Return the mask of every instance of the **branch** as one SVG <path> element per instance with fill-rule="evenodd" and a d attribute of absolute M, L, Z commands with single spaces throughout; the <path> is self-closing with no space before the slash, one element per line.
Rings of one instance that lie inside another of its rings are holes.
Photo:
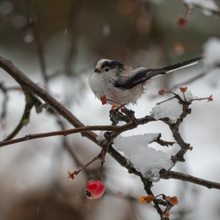
<path fill-rule="evenodd" d="M 29 121 L 30 115 L 31 110 L 33 106 L 32 104 L 26 103 L 24 111 L 22 116 L 18 124 L 14 129 L 4 140 L 5 141 L 7 141 L 15 137 L 27 123 Z"/>
<path fill-rule="evenodd" d="M 195 7 L 201 9 L 199 10 L 207 11 L 214 15 L 218 17 L 220 17 L 220 10 L 216 10 L 208 8 L 203 7 L 197 4 L 194 4 Z"/>
<path fill-rule="evenodd" d="M 55 99 L 47 93 L 47 91 L 40 87 L 31 80 L 11 62 L 0 56 L 0 67 L 2 68 L 19 83 L 22 88 L 34 96 L 38 96 L 48 104 L 54 110 L 63 117 L 76 128 L 67 130 L 35 134 L 29 135 L 9 141 L 1 142 L 0 146 L 2 146 L 38 138 L 60 135 L 67 135 L 80 132 L 84 136 L 85 136 L 101 147 L 104 152 L 108 152 L 119 164 L 127 169 L 129 173 L 132 173 L 140 177 L 148 194 L 153 195 L 152 190 L 151 192 L 152 183 L 134 168 L 130 161 L 123 156 L 112 147 L 112 143 L 115 138 L 123 132 L 137 127 L 138 126 L 154 121 L 159 121 L 151 116 L 147 116 L 138 119 L 134 116 L 134 112 L 124 108 L 123 113 L 114 110 L 114 114 L 110 115 L 113 123 L 117 123 L 121 121 L 127 122 L 123 125 L 119 126 L 86 126 L 80 121 L 67 109 Z M 189 107 L 192 101 L 187 101 L 182 98 L 176 93 L 172 93 L 182 106 L 182 113 L 176 123 L 172 124 L 164 118 L 160 120 L 167 124 L 171 129 L 174 138 L 181 148 L 173 158 L 174 163 L 178 161 L 184 161 L 183 157 L 189 148 L 189 144 L 185 143 L 179 132 L 179 126 L 187 115 L 191 112 Z M 166 171 L 170 175 L 161 174 L 161 178 L 174 178 L 179 179 L 197 184 L 206 186 L 210 188 L 215 188 L 219 189 L 219 184 L 204 180 L 194 177 L 170 171 Z M 105 139 L 101 142 L 96 139 L 97 135 L 90 130 L 99 130 L 110 131 L 105 133 Z M 154 205 L 163 220 L 162 211 L 155 199 Z M 163 143 L 165 146 L 174 143 L 165 141 L 159 139 L 158 141 Z M 100 161 L 104 163 L 104 160 Z"/>
<path fill-rule="evenodd" d="M 0 115 L 0 119 L 3 120 L 6 118 L 7 110 L 7 105 L 9 97 L 8 95 L 8 91 L 4 85 L 3 82 L 0 82 L 0 89 L 2 92 L 4 96 L 2 103 L 2 110 Z"/>
<path fill-rule="evenodd" d="M 172 91 L 178 88 L 183 85 L 187 85 L 192 83 L 197 80 L 205 76 L 205 75 L 209 73 L 210 72 L 203 72 L 187 80 L 173 86 L 166 90 L 171 91 Z"/>
<path fill-rule="evenodd" d="M 38 96 L 43 100 L 62 116 L 71 124 L 75 127 L 84 127 L 84 124 L 80 121 L 67 109 L 55 99 L 47 93 L 47 91 L 39 86 L 30 79 L 10 61 L 0 56 L 0 67 L 6 71 L 18 84 L 22 87 L 24 87 L 28 88 L 30 92 L 32 92 Z M 96 134 L 92 132 L 87 131 L 82 134 L 91 140 L 95 143 L 98 143 L 96 139 Z"/>
<path fill-rule="evenodd" d="M 183 105 L 182 106 L 182 112 L 181 114 L 175 123 L 171 123 L 170 121 L 165 118 L 166 119 L 159 119 L 168 125 L 172 133 L 173 137 L 176 142 L 180 147 L 180 149 L 171 159 L 174 164 L 177 162 L 183 162 L 185 161 L 184 156 L 186 153 L 190 148 L 190 144 L 186 143 L 181 136 L 179 129 L 182 122 L 186 117 L 188 115 L 191 113 L 190 104 L 191 106 L 192 101 L 188 101 L 184 100 L 186 98 L 182 98 L 176 93 L 172 92 L 168 92 L 168 93 L 172 93 L 177 100 L 178 98 L 179 104 Z M 183 97 L 185 97 L 184 93 L 183 92 Z"/>
<path fill-rule="evenodd" d="M 203 179 L 186 174 L 184 174 L 179 172 L 171 171 L 161 170 L 160 174 L 162 179 L 175 179 L 184 181 L 189 182 L 194 184 L 203 186 L 208 188 L 211 189 L 211 188 L 216 189 L 220 189 L 220 183 L 215 182 Z"/>
<path fill-rule="evenodd" d="M 37 52 L 39 60 L 41 72 L 45 85 L 46 89 L 48 85 L 48 79 L 49 79 L 47 75 L 46 68 L 45 55 L 44 50 L 42 33 L 41 33 L 37 16 L 34 14 L 33 7 L 32 8 L 33 3 L 32 0 L 26 0 L 27 7 L 28 13 L 28 24 L 29 24 L 33 34 L 36 45 Z"/>
<path fill-rule="evenodd" d="M 55 99 L 51 96 L 42 88 L 33 82 L 21 71 L 10 61 L 2 57 L 0 57 L 0 67 L 2 68 L 21 85 L 22 88 L 27 88 L 32 92 L 37 95 L 41 98 L 68 121 L 74 126 L 79 128 L 80 129 L 79 127 L 85 127 L 83 123 L 78 120 L 72 113 L 63 106 Z M 112 132 L 110 138 L 105 140 L 103 143 L 99 143 L 96 138 L 97 135 L 93 132 L 89 131 L 83 131 L 83 133 L 82 134 L 100 146 L 107 152 L 109 152 L 111 156 L 116 159 L 119 163 L 120 164 L 134 173 L 139 174 L 138 176 L 145 178 L 133 168 L 131 169 L 128 168 L 131 166 L 130 162 L 119 153 L 112 147 L 112 140 L 118 135 L 127 129 L 134 127 L 137 127 L 136 120 L 135 124 L 134 122 L 129 123 L 124 126 L 118 131 Z M 149 116 L 138 120 L 139 124 L 143 124 L 147 122 L 148 121 L 155 121 L 155 119 Z M 158 211 L 159 213 L 159 209 L 157 206 Z M 161 211 L 159 214 L 161 215 Z M 147 178 L 146 181 L 148 181 Z"/>
<path fill-rule="evenodd" d="M 187 10 L 191 11 L 189 13 L 190 16 L 192 12 L 192 10 L 196 9 L 200 9 L 202 11 L 206 11 L 210 13 L 212 15 L 216 15 L 214 16 L 220 17 L 220 11 L 217 7 L 217 9 L 213 9 L 206 7 L 205 7 L 201 4 L 197 4 L 196 2 L 188 3 L 188 4 L 183 0 L 182 0 L 187 9 Z"/>
<path fill-rule="evenodd" d="M 112 136 L 107 139 L 112 141 L 112 140 L 121 133 L 128 130 L 135 128 L 140 125 L 145 124 L 152 121 L 156 121 L 153 117 L 147 116 L 139 119 L 136 119 L 136 123 L 131 122 L 124 125 L 118 126 L 106 125 L 102 125 L 84 126 L 71 129 L 48 132 L 32 134 L 29 134 L 19 138 L 11 140 L 8 138 L 1 142 L 0 143 L 0 147 L 17 143 L 23 142 L 34 139 L 45 138 L 55 136 L 65 136 L 76 133 L 84 133 L 88 131 L 96 131 L 94 130 L 103 131 L 116 131 L 110 135 Z M 157 143 L 162 144 L 165 146 L 171 145 L 174 143 L 161 140 L 158 136 L 158 138 L 156 141 Z M 97 145 L 103 145 L 101 144 L 96 140 Z"/>
<path fill-rule="evenodd" d="M 180 87 L 180 86 L 190 84 L 197 80 L 198 80 L 210 73 L 217 68 L 220 68 L 220 63 L 216 63 L 212 66 L 205 66 L 204 70 L 205 68 L 205 70 L 199 74 L 187 80 L 175 85 L 168 89 L 166 90 L 168 91 L 172 91 Z"/>
<path fill-rule="evenodd" d="M 29 134 L 19 138 L 13 139 L 11 140 L 7 139 L 1 142 L 0 143 L 0 147 L 13 144 L 27 141 L 35 139 L 45 138 L 55 136 L 66 136 L 72 134 L 88 131 L 96 130 L 103 131 L 112 131 L 118 129 L 116 126 L 85 126 L 83 127 L 79 127 L 77 128 L 60 131 L 45 132 L 43 133 Z"/>
<path fill-rule="evenodd" d="M 64 71 L 67 76 L 72 74 L 72 67 L 73 59 L 75 58 L 77 50 L 77 43 L 79 35 L 79 27 L 80 13 L 81 13 L 84 2 L 84 0 L 78 0 L 77 2 L 73 1 L 71 3 L 70 9 L 69 11 L 67 27 L 65 31 L 67 31 L 67 33 L 69 36 L 69 44 L 70 42 L 69 49 L 67 55 L 65 59 L 65 64 Z"/>

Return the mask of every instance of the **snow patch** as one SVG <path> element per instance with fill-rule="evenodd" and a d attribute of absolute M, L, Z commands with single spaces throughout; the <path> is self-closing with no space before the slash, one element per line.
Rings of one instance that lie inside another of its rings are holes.
<path fill-rule="evenodd" d="M 206 11 L 207 10 L 211 10 L 215 11 L 218 10 L 218 7 L 214 0 L 184 0 L 185 3 L 190 7 L 196 6 L 200 7 Z"/>
<path fill-rule="evenodd" d="M 206 44 L 204 46 L 204 63 L 206 68 L 212 68 L 216 66 L 216 65 L 220 65 L 220 39 L 216 38 L 210 38 Z"/>
<path fill-rule="evenodd" d="M 180 91 L 177 92 L 177 93 L 183 100 L 188 101 L 193 101 L 191 100 L 195 99 L 199 97 L 193 95 L 191 91 L 187 89 L 188 90 L 184 93 Z"/>
<path fill-rule="evenodd" d="M 97 135 L 96 139 L 99 143 L 100 142 L 105 140 L 104 134 L 106 133 L 103 131 L 99 131 L 101 132 Z"/>
<path fill-rule="evenodd" d="M 181 104 L 179 104 L 178 100 L 175 98 L 172 99 L 159 104 L 153 108 L 150 114 L 156 119 L 169 118 L 169 121 L 172 123 L 176 123 L 177 120 L 180 116 L 182 112 L 182 108 Z"/>
<path fill-rule="evenodd" d="M 169 118 L 170 123 L 176 123 L 182 112 L 182 105 L 180 104 L 178 99 L 174 97 L 174 98 L 169 100 L 165 100 L 165 101 L 160 103 L 154 107 L 153 108 L 150 114 L 156 119 L 158 120 L 164 118 Z M 194 99 L 199 98 L 192 94 L 190 90 L 188 90 L 185 92 L 177 91 L 176 94 L 180 96 L 180 98 L 184 101 L 191 101 Z"/>
<path fill-rule="evenodd" d="M 172 166 L 172 161 L 171 161 L 169 156 L 163 152 L 162 151 L 158 151 L 150 147 L 148 147 L 148 144 L 152 143 L 153 141 L 157 139 L 160 134 L 156 133 L 154 134 L 150 134 L 138 135 L 126 137 L 118 136 L 114 141 L 114 145 L 116 149 L 123 152 L 124 154 L 129 160 L 132 163 L 136 170 L 140 172 L 144 177 L 148 178 L 152 181 L 157 182 L 155 181 L 159 181 L 160 177 L 159 173 L 161 169 L 165 169 L 167 170 L 171 168 Z"/>

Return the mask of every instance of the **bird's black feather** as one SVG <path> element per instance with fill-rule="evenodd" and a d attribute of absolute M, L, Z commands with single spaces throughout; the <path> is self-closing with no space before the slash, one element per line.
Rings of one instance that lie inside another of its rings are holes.
<path fill-rule="evenodd" d="M 114 86 L 123 90 L 131 89 L 132 88 L 141 83 L 145 82 L 146 81 L 145 77 L 146 78 L 147 73 L 151 71 L 151 69 L 145 69 L 143 70 L 138 72 L 133 76 L 127 80 L 122 82 L 120 79 L 114 83 Z"/>
<path fill-rule="evenodd" d="M 113 61 L 105 60 L 107 61 L 103 62 L 102 67 L 103 68 L 107 67 L 111 69 L 117 68 L 120 69 L 121 69 L 125 66 L 123 64 L 117 61 Z"/>
<path fill-rule="evenodd" d="M 156 69 L 145 69 L 138 71 L 130 78 L 125 81 L 121 81 L 120 79 L 114 83 L 114 86 L 123 90 L 131 89 L 132 88 L 139 84 L 143 83 L 148 80 L 155 76 L 165 74 L 177 69 L 188 65 L 199 61 L 203 58 L 201 57 L 198 57 L 188 60 L 175 64 L 167 66 L 162 68 Z M 135 69 L 134 70 L 135 72 Z"/>

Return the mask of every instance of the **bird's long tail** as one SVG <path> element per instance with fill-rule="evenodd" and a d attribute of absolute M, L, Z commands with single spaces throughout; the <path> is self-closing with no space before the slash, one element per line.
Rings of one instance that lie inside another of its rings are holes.
<path fill-rule="evenodd" d="M 140 68 L 135 75 L 128 79 L 127 81 L 123 82 L 117 82 L 115 83 L 115 87 L 126 90 L 126 89 L 130 89 L 137 85 L 145 82 L 153 77 L 169 73 L 185 68 L 196 64 L 201 60 L 202 60 L 202 57 L 196 57 L 182 62 L 167 66 L 162 68 L 154 69 Z"/>
<path fill-rule="evenodd" d="M 193 58 L 189 60 L 188 60 L 175 64 L 165 67 L 162 68 L 162 70 L 163 70 L 167 73 L 174 72 L 174 71 L 182 69 L 196 64 L 203 59 L 201 58 L 203 57 L 195 57 L 197 58 Z"/>
<path fill-rule="evenodd" d="M 184 61 L 171 65 L 161 68 L 155 69 L 151 69 L 151 71 L 146 72 L 145 79 L 144 79 L 145 81 L 150 79 L 151 78 L 156 76 L 165 74 L 169 73 L 182 69 L 192 66 L 196 64 L 204 58 L 202 57 L 198 57 L 194 58 Z"/>

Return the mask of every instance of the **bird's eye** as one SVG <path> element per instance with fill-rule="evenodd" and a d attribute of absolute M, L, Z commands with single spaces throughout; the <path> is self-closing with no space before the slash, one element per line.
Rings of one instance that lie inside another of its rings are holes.
<path fill-rule="evenodd" d="M 109 71 L 109 68 L 106 68 L 104 69 L 106 73 L 107 72 Z"/>

